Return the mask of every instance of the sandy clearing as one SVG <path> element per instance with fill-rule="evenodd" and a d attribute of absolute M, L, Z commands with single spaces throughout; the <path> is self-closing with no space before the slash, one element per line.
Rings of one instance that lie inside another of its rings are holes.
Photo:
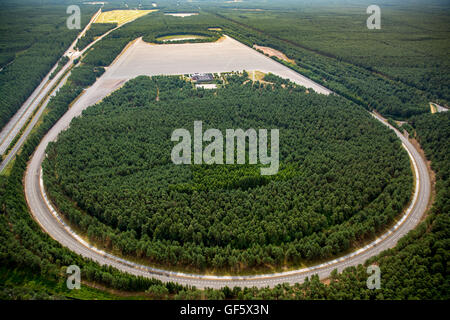
<path fill-rule="evenodd" d="M 168 15 L 176 17 L 186 17 L 198 15 L 198 13 L 165 13 L 165 15 Z"/>
<path fill-rule="evenodd" d="M 203 43 L 170 44 L 158 45 L 146 43 L 141 39 L 137 39 L 107 70 L 97 82 L 97 84 L 109 79 L 122 80 L 128 80 L 141 75 L 151 76 L 156 75 L 175 75 L 199 73 L 218 73 L 235 71 L 256 70 L 266 73 L 272 73 L 323 94 L 330 95 L 331 91 L 257 51 L 225 35 L 222 41 Z"/>
<path fill-rule="evenodd" d="M 265 54 L 269 55 L 270 57 L 274 56 L 280 59 L 290 63 L 295 64 L 295 60 L 291 59 L 288 58 L 285 54 L 280 51 L 277 50 L 270 47 L 269 47 L 254 45 L 253 47 L 254 49 L 262 51 Z"/>
<path fill-rule="evenodd" d="M 449 109 L 445 107 L 444 107 L 432 102 L 430 102 L 430 105 L 431 113 L 443 112 L 447 112 Z"/>
<path fill-rule="evenodd" d="M 430 103 L 430 109 L 432 114 L 433 114 L 437 112 L 437 108 L 435 107 L 433 103 Z"/>
<path fill-rule="evenodd" d="M 160 41 L 166 42 L 170 42 L 183 41 L 188 40 L 201 39 L 203 38 L 197 37 L 176 37 L 178 38 L 165 39 Z"/>
<path fill-rule="evenodd" d="M 205 36 L 193 35 L 172 35 L 170 36 L 166 36 L 160 37 L 155 40 L 157 40 L 165 42 L 179 41 L 190 40 L 199 39 L 203 39 L 207 38 Z"/>
<path fill-rule="evenodd" d="M 217 87 L 217 85 L 215 84 L 197 84 L 195 85 L 197 88 L 210 89 L 216 89 Z"/>

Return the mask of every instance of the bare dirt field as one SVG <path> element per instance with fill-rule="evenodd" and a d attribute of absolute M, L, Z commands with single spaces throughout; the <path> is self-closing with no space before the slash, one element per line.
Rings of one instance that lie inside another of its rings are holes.
<path fill-rule="evenodd" d="M 442 112 L 447 112 L 449 109 L 445 107 L 443 107 L 435 103 L 431 102 L 430 101 L 430 105 L 431 113 Z"/>
<path fill-rule="evenodd" d="M 285 54 L 275 49 L 269 47 L 254 45 L 253 48 L 254 48 L 261 51 L 265 54 L 269 55 L 270 57 L 274 56 L 280 59 L 290 63 L 295 64 L 295 62 L 293 59 L 289 59 Z"/>
<path fill-rule="evenodd" d="M 323 94 L 329 94 L 331 91 L 257 51 L 225 35 L 221 41 L 205 43 L 168 44 L 158 45 L 146 43 L 141 39 L 136 40 L 126 51 L 122 53 L 115 63 L 113 63 L 96 83 L 95 86 L 100 85 L 107 80 L 125 81 L 141 75 L 176 75 L 198 73 L 217 73 L 248 70 L 256 70 L 266 73 L 272 73 Z"/>

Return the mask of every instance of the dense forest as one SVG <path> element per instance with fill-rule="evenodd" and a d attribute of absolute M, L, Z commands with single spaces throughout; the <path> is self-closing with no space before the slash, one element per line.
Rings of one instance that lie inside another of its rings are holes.
<path fill-rule="evenodd" d="M 43 4 L 39 1 L 21 1 L 15 3 L 9 2 L 3 5 L 0 14 L 1 25 L 0 32 L 0 131 L 8 121 L 26 100 L 61 57 L 75 39 L 80 30 L 69 30 L 66 26 L 67 16 L 66 12 L 67 6 L 60 4 Z M 87 24 L 93 13 L 97 10 L 95 6 L 83 6 L 81 20 L 82 27 Z"/>
<path fill-rule="evenodd" d="M 306 49 L 302 46 L 292 41 L 273 36 L 260 30 L 239 23 L 227 18 L 228 34 L 240 41 L 250 46 L 254 44 L 271 47 L 281 51 L 291 58 L 295 60 L 296 64 L 291 64 L 278 60 L 279 62 L 287 65 L 291 68 L 352 101 L 370 110 L 376 110 L 385 116 L 400 119 L 404 119 L 416 114 L 428 112 L 428 99 L 426 94 L 415 88 L 382 76 L 350 63 Z M 216 16 L 226 18 L 221 13 Z"/>
<path fill-rule="evenodd" d="M 379 264 L 381 271 L 381 288 L 377 290 L 369 290 L 366 286 L 367 273 L 366 268 L 362 266 L 348 268 L 342 273 L 333 272 L 329 284 L 323 284 L 317 277 L 313 277 L 304 283 L 293 286 L 285 285 L 279 285 L 272 289 L 223 289 L 223 297 L 230 297 L 246 299 L 393 299 L 441 299 L 448 300 L 450 296 L 449 256 L 450 248 L 449 240 L 450 236 L 450 165 L 450 113 L 444 113 L 423 115 L 412 118 L 412 122 L 419 141 L 436 174 L 436 193 L 433 206 L 425 219 L 417 228 L 401 239 L 395 248 L 385 251 L 365 262 L 365 266 L 374 263 Z"/>
<path fill-rule="evenodd" d="M 408 158 L 394 134 L 375 121 L 367 112 L 341 97 L 306 93 L 303 87 L 289 87 L 242 84 L 248 77 L 235 75 L 228 80 L 229 84 L 217 91 L 193 89 L 190 83 L 176 77 L 138 78 L 127 83 L 125 87 L 84 112 L 83 117 L 73 121 L 70 130 L 63 132 L 56 143 L 49 146 L 48 159 L 44 164 L 45 181 L 50 196 L 73 223 L 85 231 L 92 240 L 100 242 L 108 248 L 164 265 L 192 267 L 196 269 L 232 269 L 236 271 L 325 259 L 344 251 L 381 231 L 400 213 L 411 197 L 412 177 Z M 204 118 L 204 129 L 217 128 L 224 132 L 228 128 L 280 128 L 280 171 L 274 176 L 260 176 L 258 165 L 207 165 L 177 166 L 172 163 L 170 157 L 173 144 L 170 140 L 171 132 L 177 128 L 193 129 L 193 121 Z M 67 198 L 74 199 L 72 206 Z M 76 211 L 79 207 L 86 213 Z"/>
<path fill-rule="evenodd" d="M 281 3 L 277 6 L 263 10 L 248 10 L 237 8 L 220 10 L 220 14 L 238 23 L 285 42 L 273 44 L 295 57 L 299 63 L 310 63 L 303 59 L 301 52 L 295 53 L 289 47 L 302 48 L 321 56 L 332 58 L 342 63 L 346 62 L 387 78 L 399 81 L 407 85 L 420 90 L 432 101 L 439 101 L 448 105 L 450 98 L 450 77 L 448 73 L 450 62 L 448 55 L 450 30 L 448 24 L 448 7 L 437 7 L 421 4 L 415 6 L 408 3 L 403 5 L 393 4 L 389 6 L 381 4 L 382 16 L 382 25 L 380 30 L 369 30 L 366 26 L 366 3 L 351 5 L 340 5 L 330 4 L 310 7 L 294 3 L 285 4 Z M 369 92 L 373 90 L 369 83 L 365 83 Z"/>
<path fill-rule="evenodd" d="M 90 69 L 93 75 L 87 77 L 92 82 L 86 83 L 86 72 L 78 73 L 77 67 L 71 75 L 68 82 L 51 99 L 47 107 L 47 112 L 42 116 L 42 120 L 27 140 L 22 149 L 21 153 L 17 155 L 11 170 L 8 175 L 0 175 L 0 265 L 0 295 L 3 299 L 62 298 L 73 295 L 64 286 L 60 276 L 65 277 L 64 266 L 76 264 L 83 268 L 83 278 L 87 281 L 98 281 L 116 289 L 144 291 L 154 284 L 161 285 L 160 281 L 134 277 L 120 272 L 112 268 L 102 267 L 75 254 L 60 245 L 43 232 L 30 215 L 23 192 L 22 178 L 29 158 L 44 135 L 67 110 L 70 104 L 83 90 L 83 86 L 91 85 L 95 80 L 95 68 Z M 169 284 L 164 287 L 173 290 L 180 290 L 180 286 Z M 31 279 L 31 283 L 41 282 L 34 289 L 30 288 L 30 283 L 24 279 Z M 50 288 L 52 283 L 57 285 L 58 295 Z"/>
<path fill-rule="evenodd" d="M 111 288 L 136 292 L 138 298 L 181 299 L 316 299 L 450 299 L 450 281 L 448 269 L 449 236 L 450 189 L 449 182 L 450 113 L 415 116 L 411 118 L 412 127 L 408 125 L 408 131 L 415 132 L 436 174 L 436 189 L 435 202 L 425 221 L 401 240 L 396 248 L 388 250 L 365 263 L 379 263 L 382 273 L 381 290 L 368 290 L 366 286 L 367 273 L 365 267 L 350 268 L 339 274 L 334 272 L 328 285 L 314 277 L 296 286 L 280 285 L 273 288 L 225 288 L 221 290 L 199 290 L 170 283 L 164 284 L 159 281 L 135 277 L 81 258 L 60 245 L 42 232 L 30 215 L 23 194 L 22 177 L 29 157 L 44 134 L 67 109 L 70 102 L 80 93 L 82 88 L 68 84 L 53 98 L 45 115 L 17 158 L 9 175 L 0 177 L 0 299 L 61 298 L 119 298 L 88 288 L 91 282 Z M 65 286 L 65 266 L 76 264 L 81 266 L 83 283 L 81 292 L 67 290 Z M 96 65 L 92 63 L 90 71 L 94 72 Z M 387 90 L 391 96 L 397 94 Z M 303 68 L 302 72 L 311 72 Z M 349 66 L 342 63 L 342 68 Z M 448 88 L 443 80 L 442 85 Z"/>
<path fill-rule="evenodd" d="M 428 103 L 432 97 L 417 88 L 373 72 L 365 68 L 328 55 L 324 55 L 305 48 L 293 41 L 285 39 L 234 20 L 223 13 L 217 13 L 217 8 L 207 9 L 196 16 L 187 17 L 182 20 L 157 12 L 142 18 L 115 31 L 95 46 L 86 56 L 85 62 L 104 66 L 108 66 L 130 41 L 142 36 L 145 41 L 156 42 L 156 38 L 162 35 L 182 33 L 202 34 L 212 27 L 219 27 L 225 33 L 250 46 L 255 44 L 267 46 L 280 50 L 288 56 L 296 61 L 295 65 L 282 62 L 300 73 L 329 88 L 337 93 L 370 110 L 375 109 L 385 116 L 400 119 L 427 112 L 429 108 Z"/>
<path fill-rule="evenodd" d="M 425 221 L 416 229 L 403 238 L 397 247 L 382 253 L 367 263 L 378 262 L 382 271 L 382 285 L 380 290 L 369 290 L 366 286 L 367 275 L 365 267 L 361 266 L 348 268 L 343 273 L 333 273 L 328 286 L 314 277 L 296 286 L 279 285 L 274 288 L 226 288 L 219 290 L 199 290 L 142 278 L 137 278 L 85 260 L 64 248 L 41 231 L 29 214 L 23 194 L 21 182 L 27 159 L 42 136 L 67 108 L 68 102 L 64 102 L 63 94 L 70 101 L 70 91 L 62 91 L 54 102 L 39 129 L 25 145 L 23 152 L 15 163 L 10 176 L 0 176 L 1 213 L 0 218 L 0 259 L 2 267 L 0 271 L 0 287 L 1 297 L 5 299 L 24 299 L 35 298 L 58 299 L 69 297 L 88 298 L 120 298 L 106 295 L 102 291 L 91 292 L 85 281 L 97 283 L 111 288 L 136 292 L 137 297 L 167 299 L 302 299 L 449 299 L 450 285 L 448 269 L 449 209 L 450 190 L 448 169 L 450 114 L 446 113 L 420 116 L 413 119 L 418 137 L 436 173 L 436 197 L 432 210 Z M 65 286 L 64 266 L 76 263 L 82 268 L 84 283 L 80 292 L 67 290 Z"/>

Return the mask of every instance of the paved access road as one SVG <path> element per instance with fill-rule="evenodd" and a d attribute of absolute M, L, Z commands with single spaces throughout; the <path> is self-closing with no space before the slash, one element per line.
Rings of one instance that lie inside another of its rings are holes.
<path fill-rule="evenodd" d="M 4 129 L 0 134 L 0 155 L 3 154 L 34 112 L 35 114 L 19 139 L 0 165 L 0 172 L 2 172 L 12 160 L 25 142 L 28 136 L 41 116 L 49 101 L 51 96 L 55 95 L 58 90 L 64 85 L 70 73 L 65 72 L 70 69 L 73 64 L 75 59 L 81 56 L 95 44 L 114 31 L 122 26 L 123 24 L 110 30 L 92 42 L 81 51 L 74 51 L 76 40 L 66 52 L 65 55 L 69 57 L 69 60 L 52 80 L 48 82 L 49 73 L 44 79 L 35 91 L 17 113 L 13 117 Z M 87 29 L 100 13 L 101 8 L 93 17 L 88 25 L 80 34 L 77 39 L 81 38 L 85 33 Z M 35 111 L 40 104 L 38 111 Z M 52 70 L 56 68 L 55 66 Z M 32 101 L 28 104 L 26 103 Z"/>
<path fill-rule="evenodd" d="M 223 276 L 199 275 L 167 271 L 136 264 L 114 256 L 98 249 L 90 245 L 72 231 L 70 227 L 66 225 L 48 200 L 43 187 L 41 166 L 48 143 L 55 140 L 60 132 L 68 127 L 73 117 L 79 116 L 83 110 L 99 101 L 111 92 L 122 85 L 127 79 L 110 76 L 125 71 L 118 68 L 128 59 L 121 56 L 105 73 L 99 80 L 82 95 L 41 141 L 29 163 L 25 176 L 25 195 L 32 214 L 43 230 L 60 243 L 76 253 L 102 264 L 113 266 L 120 270 L 136 275 L 153 278 L 157 278 L 163 281 L 173 281 L 186 285 L 194 285 L 199 288 L 209 287 L 218 288 L 225 286 L 258 287 L 273 286 L 280 283 L 297 283 L 317 273 L 321 279 L 328 277 L 333 269 L 341 271 L 347 267 L 364 263 L 367 259 L 386 249 L 394 247 L 399 239 L 415 227 L 419 222 L 427 208 L 430 196 L 430 179 L 424 159 L 409 141 L 397 131 L 395 131 L 409 155 L 414 168 L 415 180 L 415 190 L 412 202 L 398 223 L 379 238 L 366 246 L 350 254 L 328 262 L 308 268 L 286 272 L 271 274 L 248 276 Z M 392 129 L 386 122 L 377 115 L 372 115 Z"/>
<path fill-rule="evenodd" d="M 54 86 L 60 82 L 61 78 L 64 74 L 73 64 L 73 60 L 80 56 L 80 52 L 75 51 L 75 46 L 77 42 L 86 32 L 101 12 L 100 8 L 86 26 L 80 33 L 63 55 L 69 57 L 69 60 L 55 76 L 50 80 L 50 75 L 58 68 L 58 62 L 55 65 L 36 88 L 30 96 L 5 126 L 0 133 L 0 156 L 3 155 L 11 143 L 42 101 L 48 96 Z"/>

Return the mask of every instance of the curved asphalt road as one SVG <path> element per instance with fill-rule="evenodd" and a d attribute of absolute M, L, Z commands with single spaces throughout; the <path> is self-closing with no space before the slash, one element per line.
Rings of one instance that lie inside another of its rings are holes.
<path fill-rule="evenodd" d="M 82 111 L 71 108 L 49 132 L 40 143 L 33 156 L 28 166 L 25 177 L 25 194 L 31 212 L 36 220 L 50 236 L 71 250 L 83 256 L 91 259 L 101 264 L 111 265 L 122 271 L 141 276 L 157 278 L 163 281 L 175 281 L 181 284 L 194 285 L 199 288 L 209 287 L 218 288 L 225 286 L 258 287 L 273 286 L 280 283 L 294 283 L 301 282 L 307 277 L 318 274 L 321 279 L 328 277 L 333 269 L 341 271 L 347 267 L 362 264 L 367 259 L 386 249 L 394 247 L 399 239 L 415 227 L 419 222 L 427 207 L 430 196 L 430 179 L 425 162 L 418 152 L 408 140 L 396 130 L 396 133 L 401 140 L 410 157 L 415 173 L 415 189 L 413 200 L 401 219 L 389 230 L 379 238 L 365 247 L 345 256 L 313 267 L 281 273 L 250 276 L 219 276 L 197 275 L 167 271 L 136 264 L 114 256 L 100 250 L 90 245 L 73 232 L 68 225 L 66 225 L 48 200 L 43 187 L 41 165 L 45 155 L 45 149 L 48 143 L 56 138 L 60 131 L 68 127 L 71 119 Z M 375 115 L 373 116 L 389 126 L 384 120 Z"/>

